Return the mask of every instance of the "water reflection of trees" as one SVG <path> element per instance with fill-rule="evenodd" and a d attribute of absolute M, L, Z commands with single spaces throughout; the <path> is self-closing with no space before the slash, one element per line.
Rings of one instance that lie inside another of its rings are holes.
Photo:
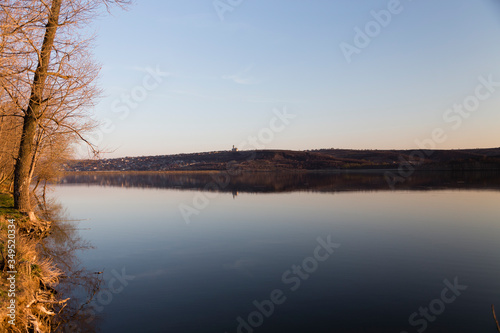
<path fill-rule="evenodd" d="M 56 305 L 55 310 L 56 315 L 53 322 L 55 332 L 96 332 L 96 320 L 89 321 L 85 313 L 85 307 L 99 290 L 101 283 L 101 276 L 85 269 L 78 258 L 78 252 L 92 249 L 91 244 L 80 237 L 78 230 L 78 222 L 69 220 L 63 207 L 55 201 L 46 201 L 44 197 L 38 200 L 38 216 L 47 221 L 51 221 L 50 234 L 38 243 L 40 254 L 51 261 L 63 273 L 57 286 L 51 291 L 56 294 L 58 299 L 70 299 L 66 302 Z"/>
<path fill-rule="evenodd" d="M 303 173 L 281 172 L 277 173 L 267 172 L 248 172 L 232 175 L 226 172 L 210 173 L 180 173 L 142 172 L 140 173 L 87 173 L 69 174 L 59 179 L 61 184 L 80 184 L 121 187 L 158 188 L 188 190 L 203 190 L 235 193 L 240 192 L 252 192 L 257 193 L 303 191 L 334 192 L 343 191 L 389 190 L 390 187 L 383 173 L 378 172 L 364 173 Z M 407 190 L 419 190 L 445 188 L 492 189 L 500 189 L 500 172 L 417 172 L 394 185 L 396 189 Z"/>

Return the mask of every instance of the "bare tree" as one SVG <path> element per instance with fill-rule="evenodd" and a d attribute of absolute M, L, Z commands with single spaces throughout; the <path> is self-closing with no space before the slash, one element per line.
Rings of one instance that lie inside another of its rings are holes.
<path fill-rule="evenodd" d="M 53 157 L 55 142 L 63 141 L 65 149 L 69 147 L 68 143 L 75 140 L 82 140 L 90 144 L 85 138 L 85 134 L 95 126 L 87 112 L 99 94 L 94 82 L 98 74 L 99 69 L 90 56 L 92 38 L 84 35 L 82 28 L 101 11 L 103 5 L 107 7 L 112 4 L 125 5 L 129 0 L 8 0 L 0 3 L 0 14 L 2 21 L 0 54 L 1 74 L 0 86 L 2 95 L 13 108 L 6 116 L 22 118 L 22 129 L 18 138 L 18 151 L 14 171 L 14 194 L 15 208 L 35 219 L 30 201 L 30 186 L 37 162 L 46 150 L 50 150 Z"/>
<path fill-rule="evenodd" d="M 15 108 L 9 100 L 8 96 L 4 90 L 0 90 L 0 185 L 12 179 L 13 172 L 18 148 L 16 144 L 17 139 L 20 133 L 19 128 L 20 122 L 20 118 L 12 117 L 15 113 Z M 5 17 L 0 11 L 0 86 L 3 86 L 7 76 L 8 76 L 7 66 L 10 61 L 10 57 L 4 52 L 7 44 L 7 40 L 6 36 L 9 30 Z"/>
<path fill-rule="evenodd" d="M 22 125 L 21 118 L 17 117 L 3 117 L 6 115 L 12 114 L 12 109 L 7 105 L 1 105 L 0 108 L 0 184 L 6 184 L 10 188 L 14 171 L 15 162 L 18 150 L 18 137 L 20 136 Z"/>

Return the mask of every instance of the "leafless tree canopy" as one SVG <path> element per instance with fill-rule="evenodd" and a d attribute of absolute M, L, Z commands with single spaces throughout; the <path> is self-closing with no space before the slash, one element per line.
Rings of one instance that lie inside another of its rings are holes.
<path fill-rule="evenodd" d="M 0 5 L 0 134 L 1 141 L 0 182 L 14 174 L 14 197 L 17 209 L 26 213 L 32 212 L 29 200 L 29 188 L 39 161 L 44 161 L 38 166 L 49 167 L 69 156 L 70 148 L 75 141 L 82 140 L 89 143 L 92 152 L 97 150 L 85 138 L 86 134 L 96 126 L 89 112 L 100 92 L 95 83 L 100 68 L 93 59 L 92 54 L 93 35 L 89 31 L 88 26 L 92 19 L 109 9 L 111 5 L 125 6 L 129 1 L 121 0 L 1 0 Z"/>

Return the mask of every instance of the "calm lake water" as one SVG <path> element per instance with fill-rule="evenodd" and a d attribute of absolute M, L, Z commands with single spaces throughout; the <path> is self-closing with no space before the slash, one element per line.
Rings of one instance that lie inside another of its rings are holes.
<path fill-rule="evenodd" d="M 89 315 L 100 332 L 325 332 L 496 332 L 490 304 L 496 304 L 500 314 L 500 176 L 492 174 L 482 175 L 423 174 L 412 176 L 391 190 L 382 174 L 248 174 L 230 177 L 226 175 L 144 173 L 67 176 L 52 194 L 66 209 L 71 218 L 83 220 L 78 224 L 80 236 L 93 244 L 94 249 L 78 253 L 84 265 L 90 271 L 104 271 L 102 288 L 90 304 Z"/>

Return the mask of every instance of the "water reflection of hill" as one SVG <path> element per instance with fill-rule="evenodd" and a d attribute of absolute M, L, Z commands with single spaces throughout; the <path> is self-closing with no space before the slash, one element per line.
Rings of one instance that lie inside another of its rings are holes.
<path fill-rule="evenodd" d="M 68 174 L 60 179 L 60 184 L 75 184 L 132 188 L 150 188 L 188 190 L 203 190 L 225 192 L 243 192 L 260 193 L 306 191 L 330 192 L 349 191 L 391 190 L 383 172 L 359 173 L 296 173 L 274 172 L 243 173 L 232 176 L 227 173 L 179 173 L 143 172 L 141 173 L 74 173 Z M 470 172 L 462 173 L 440 172 L 419 172 L 395 184 L 394 189 L 399 190 L 454 189 L 500 189 L 500 172 Z"/>

